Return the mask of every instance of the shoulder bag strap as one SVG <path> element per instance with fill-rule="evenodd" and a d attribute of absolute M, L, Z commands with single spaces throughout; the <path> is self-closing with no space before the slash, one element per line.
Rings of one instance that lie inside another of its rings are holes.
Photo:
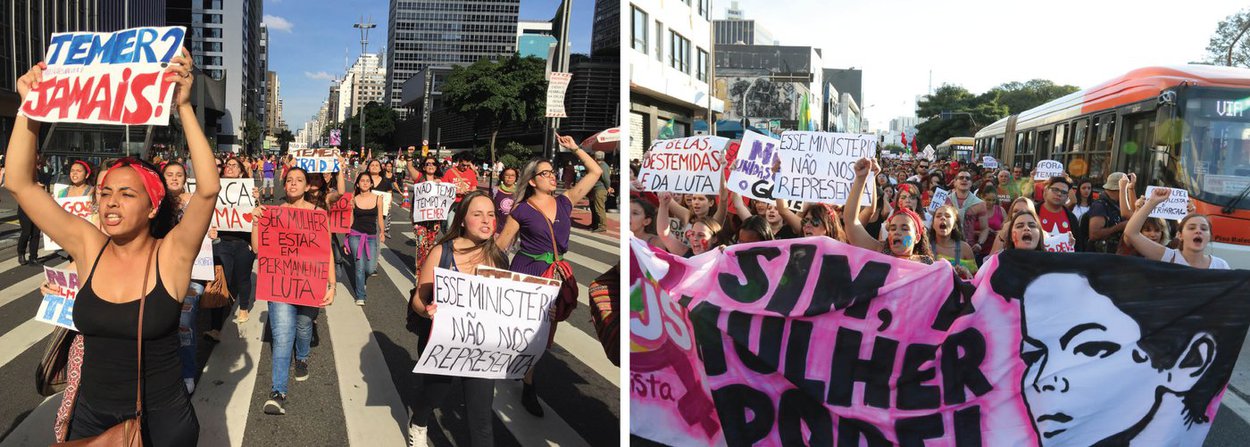
<path fill-rule="evenodd" d="M 553 247 L 553 259 L 558 262 L 562 259 L 558 250 L 553 227 L 551 220 L 547 218 L 545 214 L 543 214 L 541 210 L 534 206 L 531 202 L 527 200 L 526 203 L 540 215 L 549 228 L 549 235 L 550 235 Z M 559 206 L 557 202 L 557 216 Z"/>
<path fill-rule="evenodd" d="M 137 338 L 137 376 L 136 399 L 136 419 L 141 418 L 142 412 L 142 384 L 143 326 L 146 296 L 146 285 L 150 277 L 151 271 L 147 268 L 152 262 L 153 256 L 158 247 L 154 247 L 149 253 L 145 267 L 144 281 L 141 285 L 141 291 Z M 156 245 L 159 246 L 159 240 Z"/>

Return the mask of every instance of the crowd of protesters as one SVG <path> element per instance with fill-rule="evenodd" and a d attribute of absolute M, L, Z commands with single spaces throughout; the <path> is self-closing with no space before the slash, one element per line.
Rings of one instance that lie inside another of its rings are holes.
<path fill-rule="evenodd" d="M 456 185 L 456 199 L 446 221 L 414 223 L 416 280 L 408 304 L 409 322 L 423 350 L 438 306 L 431 302 L 435 266 L 473 274 L 481 264 L 559 280 L 572 276 L 567 262 L 573 205 L 588 197 L 602 208 L 602 192 L 613 191 L 604 180 L 603 153 L 585 153 L 570 136 L 560 137 L 559 144 L 578 160 L 576 182 L 561 185 L 557 168 L 548 160 L 535 159 L 520 169 L 502 169 L 502 182 L 491 190 L 468 153 L 446 160 L 399 151 L 391 154 L 351 153 L 339 157 L 340 172 L 311 173 L 299 167 L 292 156 L 214 154 L 187 101 L 193 80 L 188 57 L 178 56 L 165 74 L 177 86 L 176 103 L 186 140 L 183 156 L 168 152 L 92 163 L 76 159 L 67 166 L 68 187 L 50 191 L 51 178 L 40 173 L 36 146 L 40 123 L 19 116 L 7 155 L 6 185 L 22 209 L 23 241 L 18 250 L 21 264 L 37 262 L 38 230 L 46 231 L 85 279 L 73 318 L 80 332 L 69 336 L 82 347 L 71 351 L 72 385 L 64 398 L 56 430 L 59 441 L 90 438 L 141 414 L 145 445 L 196 445 L 199 425 L 189 399 L 203 366 L 196 362 L 196 341 L 220 343 L 230 314 L 235 325 L 249 322 L 255 303 L 253 276 L 258 255 L 259 224 L 249 231 L 228 231 L 211 226 L 222 179 L 255 179 L 253 221 L 275 207 L 327 211 L 349 192 L 350 234 L 335 240 L 331 266 L 327 291 L 317 305 L 303 306 L 267 301 L 272 350 L 271 389 L 262 411 L 272 415 L 286 414 L 291 380 L 306 381 L 314 371 L 313 328 L 322 307 L 334 304 L 340 278 L 359 306 L 366 305 L 368 276 L 374 276 L 388 237 L 398 236 L 390 227 L 408 185 L 415 182 L 446 182 Z M 427 422 L 455 380 L 464 381 L 473 446 L 494 444 L 491 419 L 495 380 L 423 376 L 425 385 L 413 408 L 409 428 L 409 445 L 426 445 Z M 519 404 L 536 417 L 543 414 L 535 386 L 565 387 L 529 370 Z M 211 281 L 191 280 L 192 263 L 206 238 L 211 239 L 216 278 Z M 74 217 L 57 205 L 53 198 L 91 196 L 96 214 L 90 221 Z M 21 77 L 18 88 L 22 96 L 42 80 L 42 64 Z M 223 293 L 229 299 L 210 308 L 200 298 Z M 195 327 L 200 309 L 212 314 L 208 328 Z M 145 341 L 140 358 L 134 347 L 139 333 Z M 44 284 L 45 293 L 57 293 L 56 285 Z M 136 367 L 143 371 L 141 382 L 135 376 Z M 136 408 L 135 389 L 141 390 Z"/>
<path fill-rule="evenodd" d="M 864 158 L 853 165 L 856 176 L 848 197 L 858 197 L 866 190 L 875 191 L 871 204 L 848 211 L 845 207 L 818 203 L 795 203 L 782 200 L 764 201 L 743 197 L 723 186 L 719 195 L 647 193 L 637 181 L 631 182 L 631 234 L 658 249 L 682 256 L 695 256 L 716 248 L 740 243 L 814 236 L 823 236 L 870 250 L 921 263 L 949 262 L 960 276 L 971 279 L 988 256 L 1007 249 L 1106 253 L 1141 257 L 1203 268 L 1230 268 L 1224 260 L 1209 254 L 1212 237 L 1210 218 L 1196 213 L 1191 200 L 1189 214 L 1177 224 L 1147 215 L 1168 196 L 1162 187 L 1151 197 L 1136 197 L 1137 176 L 1115 171 L 1097 179 L 1061 175 L 1035 181 L 1033 173 L 1018 166 L 1007 169 L 985 168 L 982 162 L 973 163 L 947 159 Z M 944 201 L 933 203 L 939 189 L 946 192 Z M 638 177 L 640 165 L 632 164 L 631 178 Z"/>

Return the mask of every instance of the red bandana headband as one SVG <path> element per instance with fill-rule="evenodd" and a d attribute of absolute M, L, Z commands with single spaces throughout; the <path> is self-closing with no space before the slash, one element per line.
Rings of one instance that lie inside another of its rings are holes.
<path fill-rule="evenodd" d="M 85 161 L 80 160 L 76 160 L 71 164 L 81 165 L 84 169 L 86 172 L 86 174 L 85 178 L 89 178 L 92 172 L 91 168 L 90 167 Z"/>
<path fill-rule="evenodd" d="M 887 222 L 895 217 L 895 216 L 902 215 L 906 216 L 912 220 L 916 233 L 921 234 L 924 230 L 920 216 L 915 212 L 908 208 L 899 208 L 890 217 Z"/>
<path fill-rule="evenodd" d="M 132 157 L 128 157 L 116 161 L 105 171 L 99 184 L 104 184 L 109 174 L 118 168 L 129 166 L 138 174 L 151 201 L 153 208 L 158 209 L 166 193 L 164 182 L 163 182 L 158 174 Z"/>

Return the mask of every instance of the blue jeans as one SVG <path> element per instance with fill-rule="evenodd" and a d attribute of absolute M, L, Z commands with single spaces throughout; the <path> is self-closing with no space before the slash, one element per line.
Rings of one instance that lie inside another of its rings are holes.
<path fill-rule="evenodd" d="M 254 297 L 254 288 L 252 282 L 253 264 L 257 256 L 252 252 L 248 243 L 237 239 L 223 239 L 213 246 L 215 263 L 222 265 L 229 290 L 238 301 L 239 309 L 250 311 L 253 307 Z"/>
<path fill-rule="evenodd" d="M 362 236 L 356 235 L 348 236 L 348 244 L 355 260 L 354 264 L 355 268 L 355 298 L 358 300 L 366 300 L 366 282 L 369 275 L 376 271 L 378 260 L 378 238 L 375 236 L 364 236 L 365 241 L 367 248 L 367 253 L 362 252 L 359 248 Z"/>
<path fill-rule="evenodd" d="M 185 296 L 183 303 L 179 323 L 179 338 L 180 346 L 178 351 L 182 364 L 182 379 L 195 378 L 198 368 L 196 353 L 196 330 L 195 326 L 200 298 L 204 291 L 204 286 L 196 282 L 192 281 L 189 286 L 195 291 L 193 296 Z"/>
<path fill-rule="evenodd" d="M 292 346 L 296 360 L 306 361 L 310 353 L 313 334 L 313 322 L 317 317 L 320 308 L 315 307 L 297 306 L 285 303 L 268 301 L 268 317 L 272 340 L 272 390 L 286 394 L 292 357 Z"/>

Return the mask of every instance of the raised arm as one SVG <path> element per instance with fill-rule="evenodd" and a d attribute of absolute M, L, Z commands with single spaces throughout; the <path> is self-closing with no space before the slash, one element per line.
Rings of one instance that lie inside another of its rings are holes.
<path fill-rule="evenodd" d="M 501 232 L 497 235 L 495 239 L 497 247 L 504 251 L 508 250 L 514 242 L 517 236 L 520 227 L 519 222 L 509 215 Z M 513 212 L 515 212 L 516 208 L 520 204 L 514 204 Z M 428 254 L 426 259 L 429 259 Z"/>
<path fill-rule="evenodd" d="M 859 212 L 842 212 L 843 225 L 850 243 L 858 247 L 874 251 L 881 251 L 883 247 L 882 243 L 866 231 L 859 219 Z M 871 176 L 874 168 L 879 170 L 874 159 L 862 158 L 854 166 L 856 177 L 851 189 L 847 204 L 853 204 L 861 196 L 866 183 Z"/>
<path fill-rule="evenodd" d="M 559 136 L 559 142 L 561 146 L 574 152 L 579 158 L 586 170 L 585 175 L 569 190 L 565 194 L 569 199 L 571 203 L 576 204 L 588 194 L 603 173 L 602 169 L 595 160 L 578 146 L 571 136 Z"/>
<path fill-rule="evenodd" d="M 673 235 L 671 229 L 669 222 L 669 206 L 674 203 L 671 197 L 671 193 L 660 193 L 660 205 L 657 209 L 657 218 L 656 222 L 657 232 L 663 244 L 663 248 L 668 252 L 679 255 L 684 254 L 688 251 L 688 247 Z"/>
<path fill-rule="evenodd" d="M 37 156 L 36 146 L 41 123 L 30 119 L 19 113 L 16 117 L 7 153 L 7 175 L 5 186 L 14 197 L 21 208 L 34 224 L 65 250 L 72 258 L 81 260 L 90 255 L 86 246 L 100 247 L 107 237 L 87 220 L 78 218 L 65 210 L 36 182 L 34 175 Z M 25 98 L 30 91 L 38 88 L 43 79 L 42 74 L 46 67 L 45 63 L 41 62 L 17 80 L 17 89 L 20 98 Z"/>
<path fill-rule="evenodd" d="M 190 103 L 190 92 L 195 79 L 191 71 L 193 62 L 184 48 L 179 55 L 174 57 L 166 72 L 167 79 L 173 79 L 175 84 L 175 101 L 191 159 L 191 163 L 197 183 L 195 192 L 190 194 L 181 220 L 167 235 L 165 244 L 177 252 L 176 262 L 180 263 L 193 264 L 212 219 L 220 186 L 219 176 L 214 164 L 212 150 Z"/>
<path fill-rule="evenodd" d="M 750 211 L 747 208 L 744 203 L 744 199 L 738 193 L 730 192 L 730 200 L 735 208 L 735 213 L 740 219 L 744 220 L 748 219 L 751 215 Z"/>
<path fill-rule="evenodd" d="M 1141 230 L 1146 220 L 1153 209 L 1168 199 L 1171 192 L 1169 188 L 1157 188 L 1147 201 L 1145 205 L 1139 208 L 1127 222 L 1123 235 L 1130 240 L 1134 249 L 1144 257 L 1153 260 L 1161 260 L 1167 248 L 1141 235 Z"/>
<path fill-rule="evenodd" d="M 438 262 L 425 262 L 419 267 L 416 284 L 416 296 L 411 299 L 410 304 L 411 309 L 417 314 L 426 318 L 432 318 L 436 311 L 436 305 L 432 301 L 434 290 L 434 282 L 435 268 Z M 435 245 L 429 252 L 426 259 L 441 259 L 442 253 L 442 245 Z M 426 304 L 427 299 L 431 301 L 431 304 Z"/>
<path fill-rule="evenodd" d="M 728 196 L 729 190 L 726 186 L 728 180 L 722 174 L 721 179 L 722 184 L 718 198 L 717 209 L 712 218 L 723 225 L 729 208 L 728 201 Z"/>
<path fill-rule="evenodd" d="M 1136 177 L 1135 173 L 1130 173 L 1119 180 L 1121 217 L 1125 219 L 1130 219 L 1135 211 L 1136 199 L 1135 189 Z"/>
<path fill-rule="evenodd" d="M 331 206 L 343 196 L 346 189 L 345 175 L 347 175 L 346 166 L 346 161 L 340 153 L 337 157 L 339 164 L 339 172 L 335 175 L 336 179 L 335 189 L 327 194 L 326 200 L 327 204 L 327 207 Z"/>
<path fill-rule="evenodd" d="M 801 220 L 797 214 L 792 211 L 782 199 L 775 199 L 775 206 L 781 216 L 784 223 L 790 227 L 795 234 L 802 234 L 802 227 Z"/>

